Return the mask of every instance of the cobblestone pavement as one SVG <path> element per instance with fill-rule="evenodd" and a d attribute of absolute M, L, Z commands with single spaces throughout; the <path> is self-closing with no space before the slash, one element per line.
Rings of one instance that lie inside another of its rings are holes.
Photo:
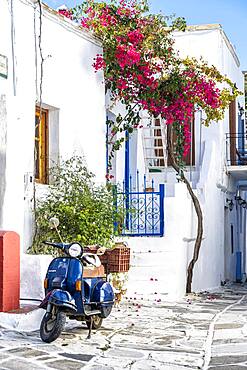
<path fill-rule="evenodd" d="M 137 370 L 161 369 L 168 370 L 206 369 L 215 370 L 247 370 L 247 286 L 234 285 L 214 294 L 204 293 L 187 297 L 181 301 L 173 303 L 137 300 L 133 298 L 126 299 L 119 307 L 114 309 L 110 317 L 105 320 L 101 329 L 93 333 L 91 340 L 86 340 L 87 332 L 86 326 L 82 323 L 73 321 L 69 322 L 60 338 L 51 344 L 44 344 L 39 337 L 39 331 L 27 332 L 22 332 L 11 329 L 1 328 L 0 345 L 0 370 L 21 370 L 44 369 L 73 370 L 81 369 L 88 370 L 120 370 L 124 369 Z"/>

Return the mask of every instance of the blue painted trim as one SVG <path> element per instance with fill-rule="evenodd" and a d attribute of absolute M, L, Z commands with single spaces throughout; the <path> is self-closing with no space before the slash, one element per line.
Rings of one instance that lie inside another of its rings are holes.
<path fill-rule="evenodd" d="M 142 195 L 149 194 L 159 195 L 160 194 L 159 190 L 157 193 L 157 191 L 149 192 L 144 192 L 146 191 L 140 192 L 134 192 L 130 191 L 132 195 L 140 195 L 144 194 Z M 118 194 L 125 195 L 125 192 L 118 192 Z"/>
<path fill-rule="evenodd" d="M 164 236 L 159 233 L 146 233 L 140 234 L 142 233 L 137 234 L 125 233 L 124 234 L 120 234 L 124 237 L 126 236 L 127 237 L 161 237 Z"/>
<path fill-rule="evenodd" d="M 117 223 L 115 215 L 114 213 L 114 209 L 117 215 L 118 210 L 117 193 L 117 185 L 113 185 L 112 189 L 113 199 L 114 208 L 113 209 L 113 213 L 114 227 L 114 231 L 117 232 L 118 228 L 118 221 Z"/>
<path fill-rule="evenodd" d="M 164 202 L 165 192 L 165 188 L 164 184 L 160 184 L 159 186 L 160 198 L 160 236 L 164 236 Z"/>
<path fill-rule="evenodd" d="M 242 280 L 242 253 L 241 251 L 237 251 L 236 254 L 236 282 L 241 282 Z"/>
<path fill-rule="evenodd" d="M 130 215 L 129 211 L 130 207 L 130 194 L 129 196 L 130 190 L 130 161 L 129 142 L 129 134 L 127 130 L 125 133 L 125 172 L 124 177 L 125 193 L 126 197 L 125 201 L 126 215 L 126 226 L 128 230 L 130 223 Z"/>
<path fill-rule="evenodd" d="M 242 156 L 243 155 L 245 154 L 243 153 L 245 148 L 244 141 L 245 143 L 245 139 L 244 130 L 245 132 L 244 124 L 244 120 L 241 119 L 241 115 L 239 113 L 238 116 L 238 149 Z"/>
<path fill-rule="evenodd" d="M 124 178 L 125 188 L 125 192 L 129 193 L 130 188 L 129 184 L 130 176 L 130 160 L 129 143 L 129 134 L 127 130 L 125 133 L 125 173 Z"/>
<path fill-rule="evenodd" d="M 109 174 L 109 147 L 108 143 L 109 133 L 109 126 L 107 122 L 108 120 L 108 116 L 106 116 L 106 174 Z"/>
<path fill-rule="evenodd" d="M 133 188 L 138 190 L 133 192 L 132 185 L 132 179 L 131 175 L 123 182 L 123 186 L 121 192 L 119 192 L 116 187 L 114 195 L 114 207 L 117 213 L 118 207 L 123 208 L 125 213 L 124 221 L 122 226 L 121 235 L 130 237 L 147 236 L 153 236 L 160 237 L 164 236 L 164 207 L 165 187 L 164 183 L 159 185 L 159 191 L 140 191 L 139 184 L 139 173 L 137 170 L 136 185 L 138 186 Z M 127 176 L 129 168 L 128 163 L 129 152 L 128 145 L 126 145 L 126 162 L 125 173 Z M 118 228 L 118 222 L 114 222 L 114 228 L 116 232 Z M 144 189 L 147 185 L 146 180 L 146 175 L 144 175 Z M 152 179 L 152 189 L 154 189 L 154 182 Z"/>

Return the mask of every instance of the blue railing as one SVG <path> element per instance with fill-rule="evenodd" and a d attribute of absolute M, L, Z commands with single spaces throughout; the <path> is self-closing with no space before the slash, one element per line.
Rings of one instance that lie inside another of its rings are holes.
<path fill-rule="evenodd" d="M 247 165 L 247 134 L 245 133 L 227 133 L 226 136 L 226 153 L 227 161 L 228 165 L 236 165 L 238 166 L 243 165 Z"/>
<path fill-rule="evenodd" d="M 129 176 L 128 184 L 124 181 L 122 185 L 122 188 L 116 187 L 114 191 L 115 207 L 116 213 L 120 219 L 119 221 L 115 221 L 115 229 L 123 236 L 164 236 L 164 184 L 160 184 L 158 192 L 154 190 L 154 181 L 152 180 L 149 188 L 144 174 L 143 182 L 140 186 L 139 177 L 139 172 L 137 171 L 135 178 Z"/>

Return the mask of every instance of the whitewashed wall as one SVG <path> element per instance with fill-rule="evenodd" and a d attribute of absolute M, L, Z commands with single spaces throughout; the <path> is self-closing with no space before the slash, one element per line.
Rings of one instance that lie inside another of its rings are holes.
<path fill-rule="evenodd" d="M 75 154 L 84 155 L 90 170 L 96 174 L 96 182 L 104 182 L 105 172 L 105 102 L 103 78 L 102 73 L 95 73 L 92 64 L 96 54 L 102 52 L 99 42 L 86 32 L 79 30 L 68 20 L 60 16 L 55 12 L 44 6 L 42 12 L 41 50 L 44 59 L 42 85 L 42 105 L 49 109 L 50 153 L 51 160 L 56 160 L 60 157 L 68 158 Z M 1 194 L 3 206 L 2 228 L 14 230 L 20 234 L 23 251 L 29 246 L 31 238 L 32 224 L 31 210 L 33 201 L 34 138 L 35 106 L 40 100 L 39 89 L 41 81 L 40 67 L 39 28 L 40 17 L 37 3 L 17 1 L 13 1 L 13 26 L 15 31 L 13 38 L 13 55 L 11 45 L 11 15 L 8 3 L 4 0 L 0 0 L 0 33 L 6 37 L 1 38 L 0 54 L 8 56 L 9 72 L 8 80 L 0 78 L 0 95 L 6 97 L 7 115 L 4 120 L 7 126 L 7 144 L 2 142 L 2 147 L 6 152 L 5 181 L 6 179 L 5 194 Z M 13 67 L 15 72 L 15 78 L 13 84 Z M 16 93 L 14 97 L 14 84 L 16 88 Z"/>
<path fill-rule="evenodd" d="M 0 0 L 0 54 L 7 56 L 9 68 L 7 80 L 0 77 L 0 155 L 1 175 L 0 208 L 1 206 L 0 228 L 17 232 L 21 238 L 21 249 L 24 253 L 31 243 L 32 237 L 32 229 L 34 144 L 35 105 L 40 103 L 39 91 L 41 80 L 41 72 L 39 41 L 40 16 L 37 2 L 14 0 L 12 18 L 11 15 L 10 2 Z M 59 15 L 44 5 L 42 11 L 41 51 L 44 59 L 42 85 L 42 105 L 49 110 L 49 147 L 50 161 L 60 158 L 68 158 L 75 154 L 84 155 L 90 171 L 95 173 L 97 182 L 103 182 L 105 177 L 105 93 L 102 73 L 95 73 L 92 66 L 93 60 L 97 53 L 101 53 L 102 49 L 99 42 L 86 32 L 80 30 L 68 20 Z M 21 295 L 36 298 L 43 296 L 42 281 L 47 263 L 49 259 L 36 256 L 27 256 L 23 254 L 21 261 Z M 33 290 L 29 290 L 30 278 L 35 274 L 36 278 Z M 47 185 L 38 185 L 38 192 L 44 192 Z M 14 32 L 11 38 L 11 27 Z"/>

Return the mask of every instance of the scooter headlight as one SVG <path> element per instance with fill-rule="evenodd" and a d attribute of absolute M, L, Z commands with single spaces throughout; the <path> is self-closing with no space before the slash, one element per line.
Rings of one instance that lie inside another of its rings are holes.
<path fill-rule="evenodd" d="M 68 252 L 71 257 L 76 257 L 74 258 L 81 256 L 82 254 L 82 246 L 78 243 L 74 243 L 72 244 L 71 244 L 68 250 Z"/>

